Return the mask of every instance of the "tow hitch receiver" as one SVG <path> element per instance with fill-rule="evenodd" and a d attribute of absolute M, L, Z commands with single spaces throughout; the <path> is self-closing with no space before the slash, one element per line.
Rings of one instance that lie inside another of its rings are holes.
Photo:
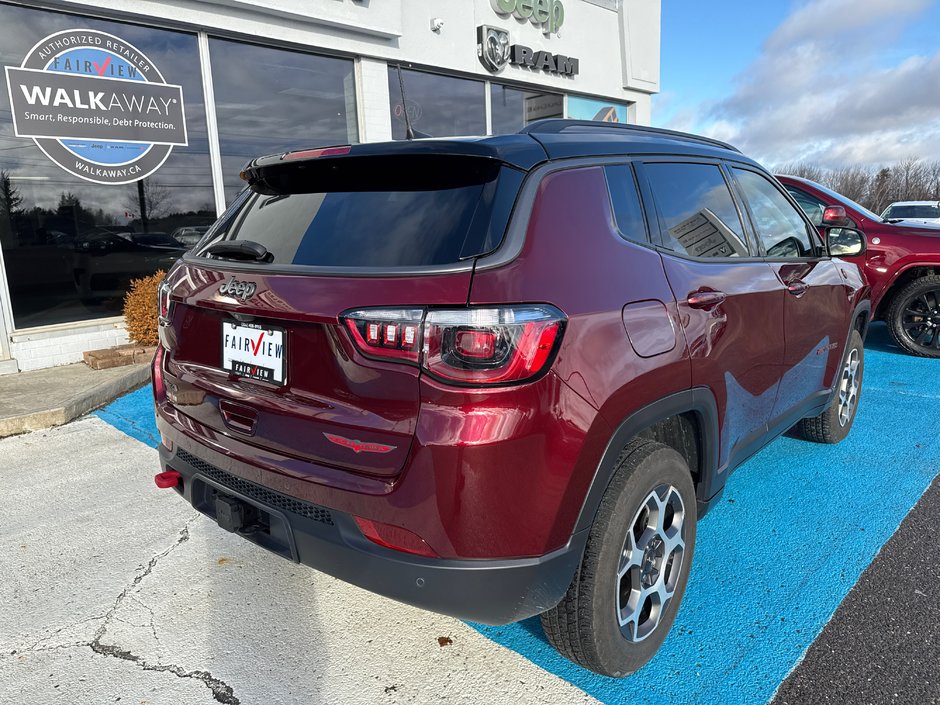
<path fill-rule="evenodd" d="M 216 519 L 220 527 L 230 532 L 234 533 L 243 529 L 246 525 L 248 511 L 249 507 L 237 499 L 221 494 L 217 494 L 215 500 L 215 509 Z"/>

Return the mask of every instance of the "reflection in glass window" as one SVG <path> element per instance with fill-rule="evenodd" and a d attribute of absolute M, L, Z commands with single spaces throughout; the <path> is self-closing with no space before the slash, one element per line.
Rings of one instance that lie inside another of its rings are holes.
<path fill-rule="evenodd" d="M 358 142 L 353 61 L 211 38 L 209 45 L 226 199 L 229 204 L 244 185 L 238 175 L 245 163 L 254 157 L 292 150 Z"/>
<path fill-rule="evenodd" d="M 182 86 L 189 146 L 176 146 L 159 169 L 142 181 L 121 185 L 101 185 L 71 174 L 52 162 L 30 139 L 14 136 L 7 86 L 0 88 L 0 235 L 15 324 L 18 329 L 119 315 L 129 281 L 171 266 L 188 247 L 182 234 L 207 227 L 215 218 L 215 212 L 196 35 L 15 6 L 0 5 L 0 53 L 3 65 L 18 66 L 36 43 L 55 32 L 87 28 L 110 33 L 139 49 L 160 72 L 168 83 Z M 119 56 L 82 48 L 82 59 L 111 67 L 125 66 Z"/>
<path fill-rule="evenodd" d="M 563 114 L 563 96 L 559 94 L 528 91 L 497 84 L 491 84 L 491 95 L 492 134 L 514 133 L 535 120 L 546 118 L 561 118 Z"/>
<path fill-rule="evenodd" d="M 656 163 L 644 165 L 654 197 L 659 216 L 665 229 L 663 245 L 676 252 L 695 257 L 741 257 L 749 254 L 741 222 L 725 180 L 718 165 L 709 164 Z"/>
<path fill-rule="evenodd" d="M 754 226 L 768 256 L 776 258 L 790 258 L 811 257 L 815 254 L 807 225 L 794 207 L 776 187 L 766 178 L 754 172 L 741 169 L 734 169 L 734 174 L 749 208 Z"/>
<path fill-rule="evenodd" d="M 626 105 L 612 102 L 569 95 L 568 100 L 568 117 L 572 119 L 587 120 L 620 123 L 628 123 L 628 113 Z"/>
<path fill-rule="evenodd" d="M 451 77 L 405 69 L 401 70 L 405 91 L 405 101 L 403 102 L 397 67 L 389 64 L 388 75 L 393 138 L 399 140 L 406 139 L 406 126 L 403 106 L 406 105 L 413 130 L 435 137 L 470 135 L 484 135 L 486 131 L 485 100 L 485 84 L 481 81 Z"/>

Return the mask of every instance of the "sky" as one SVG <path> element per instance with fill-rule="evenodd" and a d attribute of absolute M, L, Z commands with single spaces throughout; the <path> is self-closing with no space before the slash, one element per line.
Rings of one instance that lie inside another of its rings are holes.
<path fill-rule="evenodd" d="M 805 160 L 828 168 L 889 164 L 912 156 L 931 161 L 940 159 L 940 0 L 724 0 L 715 3 L 696 0 L 662 0 L 662 46 L 661 93 L 653 98 L 653 125 L 698 133 L 729 141 L 747 154 L 771 166 Z"/>

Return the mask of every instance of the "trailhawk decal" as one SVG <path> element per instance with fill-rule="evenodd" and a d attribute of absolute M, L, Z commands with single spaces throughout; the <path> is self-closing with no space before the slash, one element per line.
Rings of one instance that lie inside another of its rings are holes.
<path fill-rule="evenodd" d="M 15 136 L 30 138 L 56 164 L 69 173 L 91 182 L 105 184 L 126 184 L 145 178 L 161 167 L 174 147 L 188 145 L 181 85 L 168 84 L 153 63 L 134 46 L 116 36 L 95 30 L 79 29 L 60 32 L 44 38 L 29 51 L 20 66 L 5 66 Z"/>
<path fill-rule="evenodd" d="M 331 442 L 354 451 L 357 454 L 363 452 L 386 454 L 397 448 L 396 446 L 352 440 L 341 436 L 324 432 L 323 435 Z"/>

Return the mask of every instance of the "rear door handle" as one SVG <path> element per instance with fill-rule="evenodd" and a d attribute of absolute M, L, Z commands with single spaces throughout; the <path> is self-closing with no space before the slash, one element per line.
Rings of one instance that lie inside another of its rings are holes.
<path fill-rule="evenodd" d="M 800 280 L 795 280 L 788 283 L 786 287 L 788 292 L 792 295 L 798 298 L 805 294 L 809 288 L 807 284 Z"/>
<path fill-rule="evenodd" d="M 692 293 L 688 296 L 687 303 L 690 308 L 707 310 L 724 302 L 727 297 L 725 293 L 718 291 L 698 291 Z"/>

